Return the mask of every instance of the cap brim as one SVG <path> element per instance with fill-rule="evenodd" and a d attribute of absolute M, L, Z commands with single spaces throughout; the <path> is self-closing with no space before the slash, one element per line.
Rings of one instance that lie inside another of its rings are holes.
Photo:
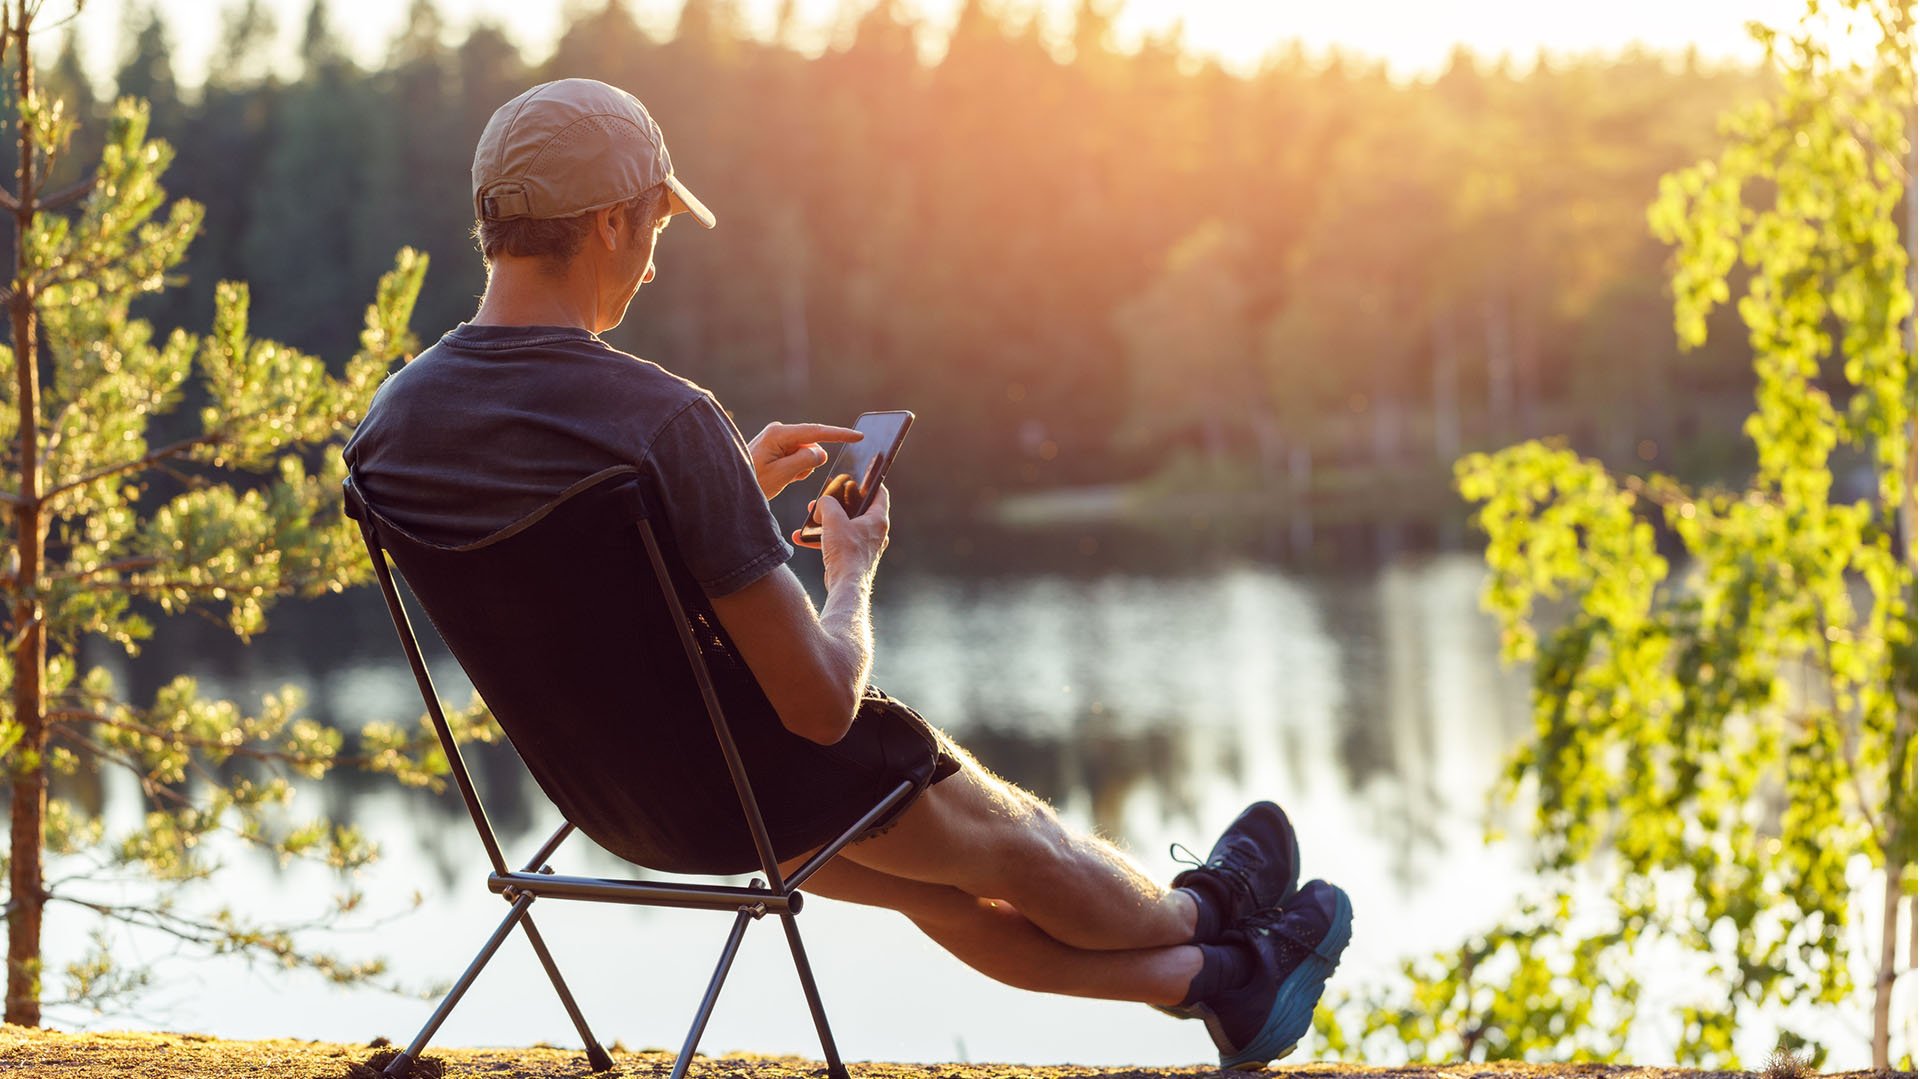
<path fill-rule="evenodd" d="M 672 214 L 689 213 L 707 229 L 715 228 L 716 216 L 673 175 L 669 174 L 665 181 L 668 191 L 669 208 Z"/>

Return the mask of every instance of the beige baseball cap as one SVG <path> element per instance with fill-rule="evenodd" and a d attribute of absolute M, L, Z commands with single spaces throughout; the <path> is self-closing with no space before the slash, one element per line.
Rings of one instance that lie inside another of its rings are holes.
<path fill-rule="evenodd" d="M 471 168 L 476 215 L 483 220 L 568 218 L 624 202 L 659 184 L 667 185 L 670 213 L 691 213 L 705 228 L 715 227 L 715 215 L 675 177 L 660 127 L 634 95 L 598 80 L 571 78 L 536 85 L 499 108 L 484 127 Z"/>

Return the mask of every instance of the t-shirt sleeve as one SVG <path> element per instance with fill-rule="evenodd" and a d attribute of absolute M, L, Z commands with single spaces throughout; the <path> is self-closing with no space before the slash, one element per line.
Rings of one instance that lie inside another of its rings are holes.
<path fill-rule="evenodd" d="M 723 596 L 752 583 L 793 557 L 793 547 L 785 540 L 753 473 L 744 438 L 710 394 L 703 393 L 670 418 L 653 441 L 649 454 L 682 558 L 691 574 L 709 596 Z"/>

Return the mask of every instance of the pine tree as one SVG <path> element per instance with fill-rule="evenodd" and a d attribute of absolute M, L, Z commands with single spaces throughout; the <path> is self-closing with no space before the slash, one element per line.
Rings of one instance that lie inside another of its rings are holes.
<path fill-rule="evenodd" d="M 248 278 L 261 289 L 259 320 L 301 347 L 328 350 L 347 348 L 352 337 L 333 314 L 351 302 L 351 282 L 374 266 L 365 237 L 376 226 L 368 156 L 364 152 L 375 111 L 363 76 L 333 32 L 326 0 L 312 0 L 302 38 L 303 78 L 280 97 L 255 195 L 244 263 Z"/>
<path fill-rule="evenodd" d="M 172 67 L 173 44 L 170 33 L 157 7 L 150 2 L 141 7 L 129 7 L 126 21 L 132 37 L 117 75 L 118 93 L 146 101 L 153 125 L 162 135 L 176 137 L 182 110 L 179 89 Z"/>
<path fill-rule="evenodd" d="M 203 697 L 191 677 L 173 679 L 148 702 L 124 700 L 107 670 L 81 662 L 82 639 L 109 642 L 133 653 L 155 630 L 151 612 L 216 611 L 242 639 L 259 632 L 278 598 L 335 591 L 369 574 L 354 529 L 340 514 L 338 438 L 361 413 L 390 362 L 411 348 L 406 326 L 426 261 L 404 249 L 368 308 L 358 351 L 336 377 L 319 358 L 249 335 L 247 286 L 229 282 L 216 290 L 211 333 L 159 332 L 130 308 L 165 288 L 203 221 L 199 205 L 167 201 L 159 182 L 173 156 L 167 144 L 149 138 L 148 107 L 128 98 L 113 106 L 97 168 L 75 186 L 50 192 L 45 181 L 65 158 L 75 127 L 65 104 L 37 87 L 30 44 L 41 2 L 12 0 L 0 13 L 18 116 L 15 186 L 0 195 L 16 237 L 12 281 L 2 293 L 10 319 L 10 347 L 0 348 L 0 503 L 6 507 L 6 653 L 0 657 L 0 740 L 10 793 L 6 1022 L 37 1025 L 44 1002 L 99 1001 L 140 988 L 148 973 L 115 965 L 109 939 L 67 971 L 66 995 L 48 1000 L 40 954 L 44 910 L 60 899 L 108 920 L 171 934 L 207 953 L 258 953 L 347 981 L 372 975 L 378 964 L 347 963 L 304 947 L 285 924 L 261 923 L 190 894 L 217 870 L 221 839 L 345 868 L 363 864 L 373 852 L 353 831 L 320 820 L 290 827 L 284 818 L 294 777 L 318 777 L 338 762 L 342 736 L 302 716 L 300 695 L 289 687 L 251 705 Z M 102 820 L 48 789 L 52 777 L 120 768 L 135 777 L 146 807 L 132 829 L 110 833 Z M 383 768 L 423 780 L 411 740 L 384 726 L 365 745 Z M 178 414 L 190 378 L 207 404 L 195 416 Z M 161 424 L 188 432 L 160 444 L 151 437 Z M 49 882 L 49 858 L 72 870 Z"/>
<path fill-rule="evenodd" d="M 443 44 L 444 21 L 435 0 L 413 0 L 392 49 L 387 69 L 376 77 L 373 88 L 387 106 L 372 110 L 362 143 L 367 193 L 361 216 L 365 226 L 356 230 L 356 264 L 368 265 L 396 242 L 422 249 L 441 270 L 422 293 L 419 313 L 427 325 L 448 326 L 468 316 L 484 283 L 467 232 L 472 222 L 472 206 L 460 195 L 478 135 L 448 121 L 459 112 L 454 55 Z"/>

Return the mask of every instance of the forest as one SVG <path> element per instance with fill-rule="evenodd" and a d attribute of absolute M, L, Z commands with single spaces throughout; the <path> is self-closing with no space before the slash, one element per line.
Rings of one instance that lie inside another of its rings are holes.
<path fill-rule="evenodd" d="M 1644 222 L 1659 177 L 1712 148 L 1717 114 L 1764 89 L 1759 70 L 1647 52 L 1495 62 L 1460 48 L 1438 76 L 1398 81 L 1370 58 L 1283 48 L 1245 77 L 1188 54 L 1175 34 L 1118 49 L 1111 3 L 1082 0 L 1064 40 L 996 4 L 968 0 L 937 62 L 922 57 L 911 18 L 891 2 L 849 5 L 831 47 L 816 57 L 788 45 L 787 17 L 769 40 L 746 33 L 727 0 L 689 0 L 664 40 L 643 30 L 626 0 L 595 0 L 579 9 L 550 56 L 526 57 L 502 28 L 482 23 L 456 38 L 435 0 L 414 0 L 383 64 L 369 71 L 348 56 L 328 0 L 314 0 L 301 31 L 297 66 L 275 62 L 277 29 L 258 0 L 232 0 L 204 85 L 185 85 L 173 68 L 170 28 L 152 8 L 134 8 L 112 88 L 88 84 L 76 39 L 51 37 L 44 78 L 86 120 L 124 94 L 151 101 L 153 131 L 179 151 L 165 186 L 207 209 L 182 282 L 142 311 L 162 328 L 205 325 L 220 279 L 250 281 L 258 331 L 330 357 L 351 352 L 362 303 L 403 244 L 432 256 L 412 328 L 427 342 L 471 313 L 485 278 L 471 239 L 468 169 L 477 135 L 494 108 L 538 80 L 589 75 L 631 89 L 663 123 L 678 173 L 720 216 L 713 233 L 683 224 L 662 241 L 659 275 L 609 341 L 712 388 L 748 433 L 770 419 L 844 421 L 870 407 L 917 410 L 915 477 L 951 508 L 977 510 L 1012 492 L 1149 481 L 1259 494 L 1362 488 L 1382 507 L 1453 506 L 1445 471 L 1460 453 L 1550 433 L 1603 460 L 1712 479 L 1744 468 L 1738 425 L 1752 381 L 1737 331 L 1685 355 L 1676 347 L 1665 281 L 1667 256 Z"/>

